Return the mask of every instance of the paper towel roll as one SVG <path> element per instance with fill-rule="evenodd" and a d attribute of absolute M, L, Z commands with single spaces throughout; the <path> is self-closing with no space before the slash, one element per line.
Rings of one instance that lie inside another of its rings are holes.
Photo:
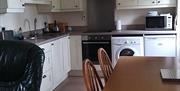
<path fill-rule="evenodd" d="M 118 20 L 116 24 L 116 30 L 121 30 L 122 29 L 121 24 L 121 20 Z"/>

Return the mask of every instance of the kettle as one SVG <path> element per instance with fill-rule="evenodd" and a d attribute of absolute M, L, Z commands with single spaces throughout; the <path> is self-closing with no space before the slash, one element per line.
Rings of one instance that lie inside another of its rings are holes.
<path fill-rule="evenodd" d="M 58 25 L 57 24 L 55 19 L 53 29 L 54 32 L 60 32 Z"/>

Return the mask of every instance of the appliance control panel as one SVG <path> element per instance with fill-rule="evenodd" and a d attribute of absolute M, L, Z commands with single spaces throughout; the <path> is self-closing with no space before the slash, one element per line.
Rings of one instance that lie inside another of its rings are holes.
<path fill-rule="evenodd" d="M 83 35 L 82 38 L 82 40 L 111 40 L 111 36 L 109 35 Z"/>

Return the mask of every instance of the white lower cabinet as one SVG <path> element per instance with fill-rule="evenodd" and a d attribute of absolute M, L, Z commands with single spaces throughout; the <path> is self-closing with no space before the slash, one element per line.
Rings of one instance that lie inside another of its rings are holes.
<path fill-rule="evenodd" d="M 61 78 L 62 78 L 64 73 L 63 72 L 63 54 L 62 56 L 63 53 L 62 48 L 63 50 L 62 45 L 62 39 L 57 39 L 59 40 L 56 40 L 51 43 L 52 47 L 52 52 L 53 50 L 52 55 L 53 55 L 52 60 L 53 65 L 52 69 L 53 73 L 53 88 L 57 87 L 61 82 Z"/>
<path fill-rule="evenodd" d="M 44 50 L 45 56 L 45 60 L 43 68 L 43 73 L 41 87 L 41 91 L 51 91 L 57 87 L 61 82 L 67 78 L 68 74 L 68 73 L 71 69 L 70 62 L 70 55 L 69 40 L 69 36 L 65 36 L 67 37 L 60 38 L 48 43 L 41 45 L 39 46 Z"/>
<path fill-rule="evenodd" d="M 146 36 L 145 37 L 145 41 L 144 39 L 145 46 L 144 44 L 145 50 L 145 56 L 161 56 L 172 57 L 176 57 L 176 44 L 177 46 L 176 41 L 176 35 L 148 35 Z"/>
<path fill-rule="evenodd" d="M 82 50 L 81 39 L 81 35 L 72 35 L 74 36 L 70 36 L 70 53 L 71 57 L 70 55 L 71 59 L 71 69 L 74 70 L 82 70 Z"/>
<path fill-rule="evenodd" d="M 53 90 L 52 85 L 53 87 L 53 82 L 52 71 L 48 71 L 48 72 L 43 73 L 41 86 L 40 91 L 52 91 Z"/>
<path fill-rule="evenodd" d="M 62 40 L 64 41 L 62 41 L 63 47 L 63 52 L 64 66 L 64 72 L 67 73 L 71 70 L 70 56 L 70 38 L 68 35 L 66 38 L 65 36 Z"/>

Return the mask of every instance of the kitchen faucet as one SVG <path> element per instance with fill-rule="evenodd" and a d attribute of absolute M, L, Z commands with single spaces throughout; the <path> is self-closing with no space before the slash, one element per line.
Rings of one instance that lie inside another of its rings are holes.
<path fill-rule="evenodd" d="M 37 33 L 38 35 L 37 30 L 37 18 L 35 18 L 34 21 L 34 37 L 37 37 Z"/>

